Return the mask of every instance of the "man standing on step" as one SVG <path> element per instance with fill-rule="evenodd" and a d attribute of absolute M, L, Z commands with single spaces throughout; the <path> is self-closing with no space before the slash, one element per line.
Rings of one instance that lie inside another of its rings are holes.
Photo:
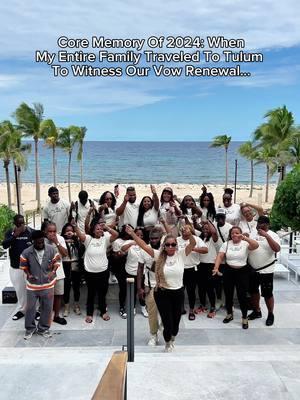
<path fill-rule="evenodd" d="M 56 224 L 57 232 L 60 234 L 63 227 L 68 221 L 69 217 L 70 204 L 66 201 L 59 198 L 59 192 L 57 188 L 53 186 L 49 188 L 48 193 L 50 200 L 44 208 L 43 211 L 43 220 L 46 221 L 51 222 Z"/>
<path fill-rule="evenodd" d="M 273 312 L 274 308 L 273 285 L 273 280 L 276 257 L 276 253 L 280 251 L 280 239 L 278 235 L 269 229 L 270 221 L 267 216 L 259 216 L 257 223 L 257 231 L 252 233 L 250 237 L 258 242 L 259 246 L 256 250 L 250 251 L 248 261 L 254 270 L 250 277 L 250 286 L 249 290 L 251 295 L 251 299 L 253 306 L 253 311 L 249 314 L 248 319 L 251 320 L 262 317 L 260 306 L 260 298 L 259 287 L 261 287 L 261 296 L 264 297 L 268 312 L 268 316 L 265 324 L 270 327 L 274 322 L 274 316 Z"/>
<path fill-rule="evenodd" d="M 24 338 L 26 340 L 30 339 L 35 332 L 46 338 L 52 337 L 49 331 L 51 322 L 54 294 L 54 287 L 56 280 L 56 271 L 59 266 L 59 262 L 60 257 L 56 250 L 51 246 L 45 244 L 44 233 L 41 231 L 36 231 L 32 233 L 33 245 L 23 251 L 20 257 L 20 269 L 25 271 L 27 279 L 27 303 L 25 319 L 25 328 L 26 330 Z M 35 321 L 36 306 L 38 299 L 40 306 L 40 318 L 37 327 Z"/>
<path fill-rule="evenodd" d="M 15 289 L 18 301 L 18 305 L 17 312 L 13 315 L 12 319 L 17 320 L 24 317 L 26 308 L 26 284 L 25 275 L 23 271 L 19 269 L 20 260 L 20 256 L 23 251 L 31 245 L 31 237 L 33 230 L 25 225 L 24 216 L 18 214 L 13 217 L 14 228 L 10 229 L 5 235 L 5 239 L 3 240 L 2 245 L 4 249 L 9 249 L 10 266 L 9 271 L 10 279 Z"/>

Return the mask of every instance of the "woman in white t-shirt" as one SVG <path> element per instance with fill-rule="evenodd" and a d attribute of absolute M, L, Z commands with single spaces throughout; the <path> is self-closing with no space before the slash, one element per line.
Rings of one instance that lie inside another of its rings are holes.
<path fill-rule="evenodd" d="M 202 230 L 200 237 L 208 248 L 208 252 L 205 254 L 200 254 L 200 263 L 197 268 L 197 280 L 198 290 L 199 294 L 200 306 L 197 310 L 197 313 L 207 312 L 206 305 L 206 296 L 207 294 L 210 304 L 210 309 L 207 315 L 208 318 L 214 318 L 216 311 L 216 290 L 219 286 L 218 277 L 216 276 L 212 276 L 212 272 L 216 258 L 217 254 L 217 250 L 216 249 L 217 245 L 218 237 L 216 229 L 213 224 L 208 221 L 203 223 Z"/>
<path fill-rule="evenodd" d="M 98 211 L 100 215 L 104 220 L 106 225 L 114 229 L 117 223 L 117 217 L 115 209 L 116 207 L 116 199 L 113 193 L 109 191 L 105 191 L 101 196 L 99 200 L 99 206 Z"/>
<path fill-rule="evenodd" d="M 200 207 L 202 212 L 201 219 L 202 224 L 208 220 L 212 222 L 213 222 L 215 218 L 216 212 L 215 204 L 213 194 L 204 190 L 203 191 L 203 192 L 199 198 Z"/>
<path fill-rule="evenodd" d="M 226 188 L 224 191 L 223 198 L 223 202 L 226 215 L 226 222 L 229 223 L 233 226 L 238 226 L 241 218 L 240 208 L 239 204 L 233 203 L 232 202 L 232 198 L 233 190 L 230 188 Z"/>
<path fill-rule="evenodd" d="M 163 335 L 166 343 L 165 352 L 173 351 L 175 338 L 178 333 L 184 296 L 183 285 L 183 278 L 185 259 L 192 251 L 196 244 L 195 238 L 190 230 L 189 235 L 189 243 L 183 250 L 178 250 L 176 237 L 170 234 L 166 236 L 163 242 L 161 250 L 155 265 L 155 272 L 157 285 L 154 294 L 155 301 L 164 326 Z M 139 246 L 144 250 L 152 257 L 154 257 L 154 252 L 153 248 L 149 246 L 135 234 L 132 228 L 128 227 L 127 231 Z"/>
<path fill-rule="evenodd" d="M 171 231 L 174 236 L 178 236 L 178 231 L 177 226 L 178 218 L 181 214 L 181 212 L 175 202 L 172 188 L 168 187 L 165 187 L 162 192 L 161 194 L 160 201 L 159 213 L 160 217 L 164 219 L 170 228 Z"/>
<path fill-rule="evenodd" d="M 255 218 L 257 211 L 258 216 L 260 216 L 264 215 L 264 213 L 262 207 L 255 205 L 251 205 L 247 203 L 242 203 L 240 206 L 241 215 L 242 217 L 239 226 L 241 229 L 243 234 L 247 236 L 251 236 L 256 233 L 257 219 L 258 218 Z"/>
<path fill-rule="evenodd" d="M 186 217 L 190 223 L 194 223 L 192 217 L 194 216 L 198 216 L 196 217 L 201 218 L 202 213 L 201 209 L 197 206 L 195 201 L 193 197 L 189 195 L 185 195 L 180 204 L 180 208 L 182 212 L 182 215 Z"/>
<path fill-rule="evenodd" d="M 222 244 L 217 257 L 213 271 L 213 275 L 216 275 L 222 262 L 226 258 L 226 264 L 223 277 L 224 279 L 224 289 L 227 314 L 222 323 L 228 323 L 233 320 L 233 303 L 234 287 L 236 289 L 242 315 L 242 325 L 243 329 L 248 329 L 247 308 L 247 291 L 249 284 L 249 274 L 247 266 L 247 260 L 249 251 L 257 249 L 259 245 L 256 241 L 247 237 L 242 234 L 241 228 L 237 226 L 233 226 L 229 233 L 228 241 Z"/>
<path fill-rule="evenodd" d="M 108 288 L 108 284 L 109 274 L 108 267 L 107 250 L 111 243 L 118 237 L 118 233 L 104 224 L 96 223 L 92 222 L 90 226 L 90 234 L 85 234 L 78 229 L 77 225 L 74 224 L 76 234 L 85 247 L 84 262 L 84 266 L 86 274 L 86 279 L 88 291 L 87 302 L 87 315 L 85 321 L 90 324 L 93 320 L 95 296 L 98 295 L 100 315 L 104 321 L 108 321 L 110 318 L 107 312 L 106 295 Z"/>
<path fill-rule="evenodd" d="M 144 196 L 140 203 L 137 221 L 137 227 L 144 227 L 145 238 L 147 242 L 149 238 L 149 233 L 151 230 L 158 222 L 159 200 L 156 191 L 155 187 L 151 184 L 151 190 L 153 195 L 153 199 L 149 196 Z"/>

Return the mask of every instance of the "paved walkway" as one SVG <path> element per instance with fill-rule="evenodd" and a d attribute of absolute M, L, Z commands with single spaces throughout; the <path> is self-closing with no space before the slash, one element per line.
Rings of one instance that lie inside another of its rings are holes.
<path fill-rule="evenodd" d="M 235 399 L 300 399 L 300 286 L 279 276 L 275 281 L 275 323 L 273 327 L 265 327 L 266 310 L 263 305 L 263 319 L 252 321 L 248 330 L 242 330 L 239 310 L 235 310 L 235 320 L 225 326 L 222 322 L 224 311 L 220 312 L 213 320 L 208 319 L 205 314 L 198 316 L 195 321 L 190 321 L 183 315 L 174 353 L 169 354 L 163 353 L 163 345 L 152 348 L 147 347 L 148 331 L 147 320 L 138 312 L 135 321 L 135 341 L 136 345 L 135 362 L 129 364 L 128 377 L 128 399 L 178 399 L 182 400 L 193 399 Z M 116 298 L 117 284 L 110 287 L 108 301 L 111 320 L 106 322 L 96 315 L 93 324 L 85 324 L 84 317 L 71 313 L 66 326 L 52 325 L 53 338 L 47 339 L 34 335 L 30 341 L 23 340 L 24 328 L 24 320 L 11 321 L 15 305 L 0 305 L 0 377 L 2 384 L 0 399 L 16 398 L 21 399 L 86 399 L 90 398 L 105 367 L 113 351 L 118 350 L 126 343 L 126 321 L 119 318 Z M 84 310 L 85 287 L 82 292 L 82 307 Z"/>

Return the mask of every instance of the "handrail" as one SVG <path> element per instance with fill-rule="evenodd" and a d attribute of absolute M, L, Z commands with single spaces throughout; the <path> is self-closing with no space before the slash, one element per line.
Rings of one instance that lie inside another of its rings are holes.
<path fill-rule="evenodd" d="M 127 346 L 128 358 L 128 362 L 134 362 L 134 278 L 128 278 L 126 279 L 127 283 Z"/>
<path fill-rule="evenodd" d="M 95 391 L 93 395 L 92 400 L 122 400 L 126 399 L 127 395 L 127 352 L 123 351 L 117 351 L 113 353 L 110 361 L 107 366 Z"/>
<path fill-rule="evenodd" d="M 279 235 L 280 239 L 285 238 L 283 237 L 289 236 L 289 235 L 294 233 L 295 234 L 299 232 L 298 229 L 297 231 L 293 231 L 287 232 L 281 236 L 282 235 Z"/>

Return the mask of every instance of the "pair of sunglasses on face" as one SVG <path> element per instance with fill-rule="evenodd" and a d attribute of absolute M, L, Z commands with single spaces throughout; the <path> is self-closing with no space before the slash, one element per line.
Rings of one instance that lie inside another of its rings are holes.
<path fill-rule="evenodd" d="M 165 247 L 175 247 L 178 245 L 175 243 L 165 243 Z"/>

